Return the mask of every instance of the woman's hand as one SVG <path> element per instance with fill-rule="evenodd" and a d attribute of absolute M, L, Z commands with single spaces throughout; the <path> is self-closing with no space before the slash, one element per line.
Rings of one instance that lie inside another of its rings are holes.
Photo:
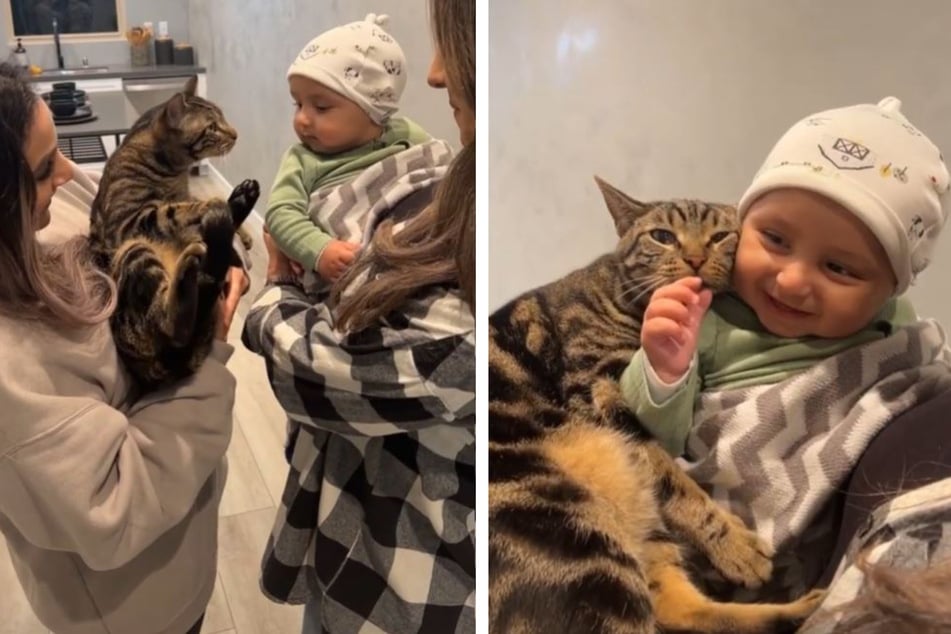
<path fill-rule="evenodd" d="M 226 342 L 232 321 L 241 297 L 247 292 L 250 286 L 250 279 L 242 267 L 231 267 L 228 272 L 223 293 L 219 299 L 218 310 L 218 316 L 215 335 L 216 339 Z"/>
<path fill-rule="evenodd" d="M 661 380 L 669 384 L 676 383 L 689 368 L 697 347 L 697 339 L 702 318 L 712 302 L 712 292 L 708 289 L 703 289 L 700 277 L 688 277 L 658 288 L 653 294 L 645 312 L 641 333 L 641 343 L 650 365 Z"/>
<path fill-rule="evenodd" d="M 291 261 L 280 249 L 271 237 L 266 227 L 263 228 L 263 239 L 268 255 L 268 263 L 266 273 L 266 278 L 269 279 L 277 277 L 288 277 L 294 275 Z"/>

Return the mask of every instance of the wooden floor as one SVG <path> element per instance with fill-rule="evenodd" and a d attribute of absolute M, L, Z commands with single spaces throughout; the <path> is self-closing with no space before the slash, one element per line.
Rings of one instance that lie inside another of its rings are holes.
<path fill-rule="evenodd" d="M 263 285 L 265 263 L 259 225 L 248 227 L 258 241 L 257 248 L 252 249 L 251 291 L 243 298 L 229 336 L 236 350 L 227 365 L 237 378 L 234 434 L 228 451 L 229 473 L 220 511 L 218 570 L 217 582 L 201 632 L 205 634 L 295 634 L 301 631 L 302 608 L 274 604 L 263 596 L 258 585 L 260 558 L 274 519 L 287 471 L 283 450 L 285 427 L 284 417 L 269 388 L 262 360 L 245 349 L 240 342 L 243 321 L 252 300 Z M 47 634 L 48 630 L 35 618 L 23 595 L 11 565 L 4 540 L 0 540 L 0 624 L 0 634 Z M 209 184 L 198 182 L 194 190 Z"/>

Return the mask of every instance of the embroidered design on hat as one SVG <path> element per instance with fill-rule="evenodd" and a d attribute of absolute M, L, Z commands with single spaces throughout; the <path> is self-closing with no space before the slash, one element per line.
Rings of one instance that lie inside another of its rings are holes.
<path fill-rule="evenodd" d="M 816 173 L 820 173 L 824 170 L 824 166 L 815 164 L 810 161 L 793 161 L 783 160 L 774 167 L 794 166 L 798 166 L 807 167 Z"/>
<path fill-rule="evenodd" d="M 919 215 L 915 215 L 907 231 L 908 238 L 911 242 L 916 243 L 924 236 L 925 231 L 923 218 Z M 914 250 L 914 244 L 911 249 Z"/>
<path fill-rule="evenodd" d="M 302 60 L 305 60 L 310 58 L 317 54 L 319 48 L 319 44 L 313 43 L 303 49 L 298 57 Z"/>
<path fill-rule="evenodd" d="M 382 101 L 391 101 L 395 100 L 395 95 L 393 91 L 389 86 L 384 88 L 375 90 L 370 93 L 369 97 L 372 102 L 378 103 Z"/>
<path fill-rule="evenodd" d="M 879 172 L 883 178 L 893 177 L 900 182 L 904 184 L 908 184 L 908 179 L 907 174 L 908 166 L 900 168 L 894 167 L 891 162 L 880 167 Z"/>
<path fill-rule="evenodd" d="M 383 66 L 387 73 L 391 75 L 401 75 L 401 66 L 398 61 L 388 60 L 383 61 Z"/>
<path fill-rule="evenodd" d="M 345 70 L 344 75 L 346 79 L 351 80 L 357 80 L 359 77 L 359 72 L 356 68 L 352 66 L 348 66 Z"/>
<path fill-rule="evenodd" d="M 828 149 L 820 142 L 818 148 L 823 157 L 840 170 L 859 170 L 872 169 L 874 165 L 874 158 L 870 149 L 859 143 L 838 136 Z"/>

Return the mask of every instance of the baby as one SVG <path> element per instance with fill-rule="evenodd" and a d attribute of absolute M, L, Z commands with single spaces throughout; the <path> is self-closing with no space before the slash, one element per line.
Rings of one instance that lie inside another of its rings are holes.
<path fill-rule="evenodd" d="M 900 101 L 889 97 L 877 105 L 860 105 L 820 112 L 796 123 L 777 143 L 737 205 L 741 222 L 730 292 L 713 297 L 695 276 L 659 288 L 649 302 L 642 327 L 642 347 L 622 374 L 620 387 L 625 400 L 642 423 L 716 501 L 738 514 L 775 552 L 772 579 L 754 593 L 734 595 L 739 601 L 792 599 L 815 585 L 827 565 L 838 529 L 836 497 L 873 437 L 895 417 L 951 388 L 951 362 L 943 329 L 934 320 L 918 319 L 903 293 L 928 262 L 947 215 L 949 174 L 938 149 L 900 113 Z M 695 269 L 702 278 L 704 262 Z"/>
<path fill-rule="evenodd" d="M 430 140 L 429 134 L 408 119 L 394 116 L 406 82 L 404 54 L 398 43 L 382 27 L 388 17 L 370 14 L 364 20 L 333 28 L 310 41 L 289 67 L 287 77 L 295 109 L 293 127 L 299 141 L 286 151 L 274 181 L 265 217 L 266 228 L 281 250 L 306 270 L 314 270 L 326 281 L 336 280 L 355 257 L 360 245 L 336 239 L 327 227 L 319 226 L 310 212 L 310 196 L 322 188 L 336 186 L 351 179 L 366 168 L 409 147 Z"/>
<path fill-rule="evenodd" d="M 890 97 L 876 105 L 858 105 L 817 113 L 798 122 L 778 142 L 738 204 L 741 227 L 733 274 L 732 294 L 712 298 L 711 290 L 701 288 L 700 277 L 685 278 L 656 290 L 647 308 L 642 328 L 642 346 L 620 380 L 625 399 L 643 423 L 674 456 L 683 455 L 694 418 L 694 411 L 700 392 L 777 383 L 841 351 L 885 337 L 892 330 L 917 319 L 907 301 L 897 299 L 926 265 L 945 220 L 949 175 L 938 149 L 900 113 L 900 101 Z"/>

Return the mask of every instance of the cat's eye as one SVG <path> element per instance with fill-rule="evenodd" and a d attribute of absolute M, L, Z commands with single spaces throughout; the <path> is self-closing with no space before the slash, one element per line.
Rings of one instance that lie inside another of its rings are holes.
<path fill-rule="evenodd" d="M 732 233 L 727 231 L 722 231 L 714 234 L 710 239 L 710 244 L 717 244 L 723 241 L 728 238 Z"/>
<path fill-rule="evenodd" d="M 676 235 L 671 231 L 663 229 L 655 229 L 649 232 L 651 237 L 657 242 L 664 245 L 673 245 L 678 243 Z"/>

